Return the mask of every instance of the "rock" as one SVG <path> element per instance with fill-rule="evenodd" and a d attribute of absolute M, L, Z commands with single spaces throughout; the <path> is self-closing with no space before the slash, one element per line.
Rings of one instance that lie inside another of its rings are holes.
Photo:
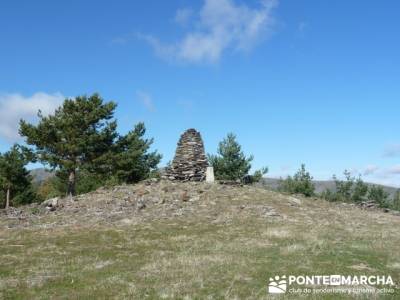
<path fill-rule="evenodd" d="M 170 167 L 166 171 L 166 177 L 172 180 L 189 181 L 204 181 L 206 177 L 206 171 L 208 164 L 207 158 L 205 154 L 203 142 L 200 133 L 193 129 L 189 129 L 182 134 L 178 143 L 174 159 Z"/>
<path fill-rule="evenodd" d="M 181 200 L 184 202 L 186 202 L 190 200 L 190 198 L 187 191 L 184 191 L 181 195 Z"/>
<path fill-rule="evenodd" d="M 361 208 L 368 209 L 374 209 L 379 208 L 379 205 L 374 201 L 363 201 L 358 204 Z"/>
<path fill-rule="evenodd" d="M 242 186 L 242 184 L 240 180 L 219 180 L 218 183 L 222 185 L 240 186 Z"/>
<path fill-rule="evenodd" d="M 137 205 L 137 209 L 140 210 L 144 209 L 145 207 L 146 209 L 146 205 L 143 201 L 139 201 Z"/>
<path fill-rule="evenodd" d="M 270 207 L 265 207 L 264 210 L 264 215 L 267 217 L 281 217 L 281 215 L 277 212 L 276 211 L 274 208 Z"/>
<path fill-rule="evenodd" d="M 142 188 L 140 189 L 137 191 L 136 190 L 136 195 L 140 197 L 141 197 L 149 193 L 149 191 L 145 190 L 147 189 Z"/>
<path fill-rule="evenodd" d="M 147 187 L 148 186 L 159 182 L 159 179 L 157 178 L 152 178 L 145 180 L 144 183 Z"/>
<path fill-rule="evenodd" d="M 289 196 L 289 201 L 290 201 L 295 204 L 300 205 L 302 204 L 300 203 L 302 203 L 300 199 L 296 198 L 291 196 L 290 198 Z"/>
<path fill-rule="evenodd" d="M 48 206 L 47 205 L 46 210 L 51 211 L 55 211 L 56 209 L 56 207 L 54 206 Z"/>
<path fill-rule="evenodd" d="M 200 196 L 195 196 L 191 198 L 188 200 L 191 202 L 199 201 L 200 200 Z"/>
<path fill-rule="evenodd" d="M 41 206 L 46 208 L 47 210 L 52 211 L 56 210 L 56 209 L 59 204 L 59 199 L 57 196 L 56 198 L 52 198 L 44 201 L 44 202 L 41 203 Z"/>
<path fill-rule="evenodd" d="M 120 224 L 123 225 L 131 225 L 133 222 L 133 220 L 127 218 L 123 218 L 125 219 L 120 220 Z"/>

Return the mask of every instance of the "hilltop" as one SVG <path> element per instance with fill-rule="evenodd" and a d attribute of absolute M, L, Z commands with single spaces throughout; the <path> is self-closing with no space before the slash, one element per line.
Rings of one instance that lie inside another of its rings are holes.
<path fill-rule="evenodd" d="M 307 275 L 318 274 L 391 275 L 396 283 L 400 283 L 400 216 L 384 213 L 380 210 L 363 210 L 351 204 L 331 203 L 315 198 L 293 197 L 253 186 L 236 186 L 190 182 L 183 183 L 152 179 L 136 184 L 105 188 L 73 198 L 54 199 L 39 205 L 34 204 L 0 213 L 0 298 L 112 298 L 185 298 L 189 299 L 208 298 L 238 298 L 261 299 L 269 298 L 266 289 L 269 277 L 282 274 Z M 400 296 L 396 286 L 396 296 Z"/>
<path fill-rule="evenodd" d="M 33 178 L 33 183 L 37 184 L 41 183 L 50 177 L 54 176 L 54 173 L 43 168 L 31 169 L 30 174 Z M 317 194 L 321 193 L 327 189 L 334 190 L 335 188 L 335 182 L 331 180 L 313 180 L 313 184 L 315 185 L 315 191 Z M 261 186 L 263 186 L 269 189 L 277 190 L 279 185 L 279 178 L 263 177 L 263 181 Z M 378 185 L 383 187 L 384 190 L 392 196 L 395 194 L 398 188 L 390 186 Z M 374 184 L 366 182 L 370 186 Z M 164 169 L 162 167 L 161 172 L 164 172 Z"/>

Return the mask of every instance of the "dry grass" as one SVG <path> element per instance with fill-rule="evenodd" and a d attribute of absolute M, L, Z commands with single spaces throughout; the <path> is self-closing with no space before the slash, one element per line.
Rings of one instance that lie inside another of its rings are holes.
<path fill-rule="evenodd" d="M 175 192 L 162 193 L 163 186 L 146 187 L 150 191 L 147 197 L 154 197 L 154 203 L 158 203 L 160 197 L 165 197 L 165 204 L 149 204 L 142 212 L 125 209 L 121 215 L 114 206 L 116 214 L 106 216 L 99 207 L 110 208 L 104 203 L 112 198 L 119 205 L 113 193 L 103 192 L 103 200 L 96 198 L 96 205 L 85 198 L 79 200 L 80 212 L 61 211 L 56 214 L 43 214 L 29 222 L 30 226 L 23 226 L 24 221 L 9 220 L 3 216 L 0 220 L 0 299 L 114 299 L 118 298 L 151 299 L 269 299 L 266 289 L 268 277 L 282 274 L 305 275 L 321 274 L 366 275 L 391 275 L 397 284 L 400 279 L 400 217 L 377 212 L 363 211 L 354 207 L 328 203 L 321 200 L 301 199 L 299 203 L 284 195 L 251 187 L 212 187 L 201 185 L 174 185 Z M 187 202 L 175 201 L 182 189 L 190 190 L 195 200 Z M 314 296 L 314 299 L 337 299 L 334 295 Z M 81 207 L 96 207 L 96 214 Z M 396 287 L 396 294 L 388 297 L 399 298 L 400 294 Z M 299 295 L 293 296 L 288 295 L 284 298 L 298 299 Z M 156 198 L 155 192 L 163 195 Z M 134 191 L 142 187 L 134 186 Z"/>

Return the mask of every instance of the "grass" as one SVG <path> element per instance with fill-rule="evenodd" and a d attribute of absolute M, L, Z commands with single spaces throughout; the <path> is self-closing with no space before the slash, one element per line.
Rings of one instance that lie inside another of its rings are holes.
<path fill-rule="evenodd" d="M 303 200 L 300 207 L 289 206 L 283 195 L 260 192 L 259 198 L 251 196 L 255 211 L 258 205 L 267 203 L 283 214 L 283 218 L 261 217 L 254 213 L 251 206 L 243 210 L 236 209 L 243 201 L 242 197 L 228 197 L 229 203 L 217 198 L 214 216 L 200 214 L 194 217 L 179 217 L 162 220 L 157 219 L 133 225 L 77 225 L 49 228 L 14 228 L 0 231 L 0 298 L 7 299 L 216 299 L 277 299 L 267 294 L 267 284 L 269 277 L 282 274 L 303 275 L 391 275 L 397 285 L 400 279 L 400 222 L 398 217 L 355 209 L 344 210 L 338 206 L 319 200 Z M 378 298 L 400 299 L 400 292 L 396 286 L 394 294 L 383 295 Z M 310 297 L 316 299 L 338 299 L 337 294 Z M 286 295 L 278 299 L 298 299 L 306 295 Z M 343 299 L 355 297 L 342 295 Z"/>

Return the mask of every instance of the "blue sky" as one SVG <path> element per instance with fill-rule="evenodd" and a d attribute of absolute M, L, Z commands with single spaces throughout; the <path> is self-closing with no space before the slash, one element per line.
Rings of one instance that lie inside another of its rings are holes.
<path fill-rule="evenodd" d="M 121 133 L 128 131 L 137 121 L 145 121 L 149 136 L 155 137 L 154 147 L 164 155 L 163 164 L 172 159 L 179 136 L 185 129 L 194 127 L 202 133 L 207 152 L 214 153 L 220 140 L 229 132 L 235 132 L 245 152 L 255 156 L 254 167 L 269 166 L 271 176 L 283 176 L 294 173 L 301 163 L 305 163 L 316 179 L 327 179 L 348 169 L 364 175 L 364 180 L 400 186 L 400 57 L 399 20 L 400 3 L 396 1 L 343 1 L 302 0 L 256 1 L 221 0 L 183 1 L 14 1 L 2 1 L 0 7 L 0 151 L 4 151 L 18 139 L 16 128 L 20 117 L 33 121 L 38 108 L 50 114 L 63 98 L 98 92 L 107 100 L 115 100 L 118 104 L 116 115 Z"/>

